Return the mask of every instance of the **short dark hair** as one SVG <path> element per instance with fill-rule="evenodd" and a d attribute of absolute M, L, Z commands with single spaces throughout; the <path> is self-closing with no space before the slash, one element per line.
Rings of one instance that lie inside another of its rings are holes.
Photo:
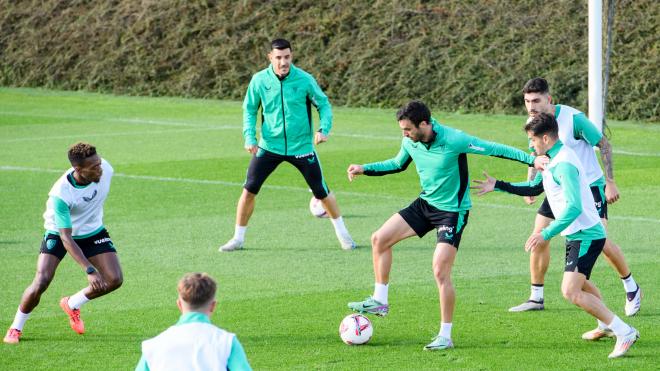
<path fill-rule="evenodd" d="M 546 94 L 550 91 L 548 82 L 544 78 L 536 77 L 526 82 L 523 88 L 523 94 L 532 93 L 537 93 Z"/>
<path fill-rule="evenodd" d="M 525 132 L 531 132 L 533 136 L 539 137 L 546 134 L 553 138 L 558 138 L 558 124 L 554 116 L 546 113 L 540 113 L 528 120 L 528 121 L 524 127 Z"/>
<path fill-rule="evenodd" d="M 292 50 L 291 44 L 288 40 L 280 38 L 272 40 L 271 45 L 271 49 L 275 49 L 282 50 L 288 49 Z"/>
<path fill-rule="evenodd" d="M 215 281 L 206 273 L 188 273 L 179 281 L 177 289 L 181 299 L 187 303 L 190 307 L 190 309 L 202 309 L 214 300 L 217 286 Z"/>
<path fill-rule="evenodd" d="M 95 146 L 88 143 L 78 142 L 70 147 L 68 151 L 68 158 L 72 166 L 79 166 L 83 164 L 86 159 L 93 156 L 97 154 Z"/>
<path fill-rule="evenodd" d="M 425 121 L 430 124 L 431 113 L 428 107 L 422 102 L 417 100 L 413 100 L 400 108 L 396 114 L 397 121 L 405 120 L 406 119 L 411 121 L 417 129 L 421 123 Z"/>

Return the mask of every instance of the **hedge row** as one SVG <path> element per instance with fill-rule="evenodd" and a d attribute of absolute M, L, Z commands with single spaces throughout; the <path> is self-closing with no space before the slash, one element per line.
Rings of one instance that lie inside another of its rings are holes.
<path fill-rule="evenodd" d="M 292 40 L 296 64 L 315 75 L 334 103 L 356 106 L 396 106 L 412 98 L 421 98 L 436 109 L 481 112 L 522 112 L 521 86 L 529 78 L 540 75 L 549 79 L 556 101 L 585 109 L 587 98 L 587 1 L 478 0 L 412 1 L 382 0 L 360 1 L 321 1 L 141 0 L 42 0 L 22 1 L 0 0 L 0 85 L 31 86 L 140 95 L 163 95 L 241 99 L 252 74 L 267 65 L 266 55 L 270 39 L 281 36 Z M 608 118 L 660 121 L 658 84 L 660 3 L 656 0 L 618 0 L 615 20 Z"/>

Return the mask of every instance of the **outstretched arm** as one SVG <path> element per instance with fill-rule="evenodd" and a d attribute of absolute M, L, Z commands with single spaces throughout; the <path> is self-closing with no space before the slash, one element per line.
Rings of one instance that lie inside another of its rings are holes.
<path fill-rule="evenodd" d="M 466 134 L 462 139 L 459 150 L 465 153 L 477 154 L 491 156 L 517 161 L 532 166 L 537 165 L 536 161 L 536 157 L 521 150 L 510 146 L 494 142 L 486 141 Z M 540 157 L 539 160 L 538 167 L 542 169 L 543 165 L 548 161 L 542 163 Z"/>
<path fill-rule="evenodd" d="M 480 191 L 476 194 L 480 196 L 496 190 L 522 196 L 537 196 L 543 192 L 542 176 L 539 172 L 534 180 L 520 183 L 510 183 L 496 179 L 490 176 L 484 171 L 485 180 L 473 180 L 473 183 L 477 185 L 470 188 L 478 190 Z"/>
<path fill-rule="evenodd" d="M 363 165 L 364 175 L 371 176 L 381 176 L 400 172 L 405 170 L 412 161 L 411 157 L 402 144 L 400 151 L 394 158 L 379 162 L 370 163 Z"/>

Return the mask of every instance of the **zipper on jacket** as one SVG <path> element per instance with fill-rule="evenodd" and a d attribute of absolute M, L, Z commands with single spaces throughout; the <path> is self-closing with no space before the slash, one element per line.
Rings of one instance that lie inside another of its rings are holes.
<path fill-rule="evenodd" d="M 283 80 L 280 80 L 281 94 L 281 98 L 283 126 L 284 138 L 285 151 L 284 155 L 287 155 L 288 150 L 287 145 L 286 127 L 285 110 L 284 103 L 283 84 Z"/>

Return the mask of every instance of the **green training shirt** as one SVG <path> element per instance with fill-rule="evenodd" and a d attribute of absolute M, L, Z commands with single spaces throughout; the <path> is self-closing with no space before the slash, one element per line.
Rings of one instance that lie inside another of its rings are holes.
<path fill-rule="evenodd" d="M 432 119 L 432 127 L 435 137 L 430 143 L 414 142 L 409 138 L 404 137 L 398 154 L 392 159 L 363 165 L 365 175 L 372 176 L 378 176 L 400 172 L 406 169 L 411 161 L 415 162 L 422 190 L 420 197 L 436 208 L 445 211 L 455 212 L 469 210 L 471 206 L 467 157 L 467 153 L 500 157 L 525 163 L 529 165 L 533 164 L 534 156 L 512 147 L 492 142 L 485 141 L 456 129 L 444 126 Z"/>

